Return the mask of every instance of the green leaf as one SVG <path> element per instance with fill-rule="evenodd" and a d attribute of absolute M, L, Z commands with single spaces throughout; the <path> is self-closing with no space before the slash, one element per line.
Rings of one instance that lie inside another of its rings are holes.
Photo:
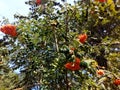
<path fill-rule="evenodd" d="M 110 22 L 111 21 L 106 18 L 104 18 L 101 23 L 102 23 L 102 25 L 106 24 Z"/>

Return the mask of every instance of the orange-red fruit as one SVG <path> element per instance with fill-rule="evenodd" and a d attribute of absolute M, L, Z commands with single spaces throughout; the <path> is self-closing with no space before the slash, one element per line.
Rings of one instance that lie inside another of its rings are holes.
<path fill-rule="evenodd" d="M 16 27 L 16 26 L 9 24 L 5 25 L 0 27 L 0 31 L 4 33 L 12 36 L 13 37 L 17 36 Z"/>
<path fill-rule="evenodd" d="M 116 79 L 116 81 L 115 79 L 113 83 L 116 85 L 120 85 L 120 79 Z"/>
<path fill-rule="evenodd" d="M 97 74 L 100 75 L 104 75 L 104 71 L 102 70 L 97 70 Z"/>
<path fill-rule="evenodd" d="M 82 43 L 84 43 L 85 42 L 87 38 L 87 34 L 80 34 L 78 37 L 79 41 Z"/>

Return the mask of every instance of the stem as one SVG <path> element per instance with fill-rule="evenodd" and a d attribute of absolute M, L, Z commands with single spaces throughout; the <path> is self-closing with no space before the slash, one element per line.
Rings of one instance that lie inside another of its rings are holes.
<path fill-rule="evenodd" d="M 66 90 L 69 90 L 68 80 L 67 73 L 67 69 L 66 71 Z"/>
<path fill-rule="evenodd" d="M 58 41 L 56 34 L 55 26 L 53 26 L 54 36 L 55 44 L 55 48 L 57 52 L 59 52 Z"/>

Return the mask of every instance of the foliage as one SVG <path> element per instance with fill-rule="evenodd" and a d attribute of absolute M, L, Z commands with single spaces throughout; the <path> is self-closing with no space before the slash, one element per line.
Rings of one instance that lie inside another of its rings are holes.
<path fill-rule="evenodd" d="M 15 87 L 16 87 L 19 80 L 18 75 L 14 73 L 12 69 L 9 68 L 9 66 L 8 61 L 5 61 L 9 59 L 9 52 L 5 46 L 8 44 L 6 41 L 3 41 L 7 38 L 5 36 L 2 41 L 2 39 L 0 39 L 0 90 L 11 90 Z"/>
<path fill-rule="evenodd" d="M 114 80 L 120 78 L 119 69 L 118 63 L 120 62 L 119 51 L 120 50 L 119 45 L 120 38 L 117 38 L 120 36 L 119 31 L 120 33 L 120 13 L 116 9 L 114 2 L 111 0 L 107 0 L 107 2 L 103 2 L 88 0 L 84 1 L 77 1 L 72 5 L 68 3 L 63 2 L 59 3 L 54 1 L 49 1 L 45 4 L 44 9 L 42 5 L 33 8 L 33 9 L 27 17 L 16 15 L 15 16 L 19 20 L 14 24 L 17 26 L 17 30 L 18 36 L 14 37 L 7 36 L 6 40 L 8 41 L 8 46 L 10 47 L 7 61 L 12 65 L 12 70 L 20 69 L 20 75 L 22 75 L 18 87 L 23 87 L 27 90 L 35 86 L 39 86 L 40 89 L 55 90 L 95 90 L 110 90 L 108 89 L 115 90 L 120 89 L 119 85 L 114 85 Z M 80 68 L 76 70 L 75 69 L 71 70 L 65 68 L 65 64 L 69 63 L 73 69 L 72 65 L 76 64 L 75 58 L 80 58 Z M 82 43 L 79 36 L 79 35 L 87 35 Z M 97 74 L 98 69 L 102 69 L 103 74 Z M 114 49 L 117 48 L 118 52 Z"/>

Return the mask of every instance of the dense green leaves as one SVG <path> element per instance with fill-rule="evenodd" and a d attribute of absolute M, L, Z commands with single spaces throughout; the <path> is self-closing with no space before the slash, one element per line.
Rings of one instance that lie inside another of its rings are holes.
<path fill-rule="evenodd" d="M 19 20 L 16 22 L 18 35 L 17 38 L 12 38 L 8 36 L 0 43 L 2 52 L 0 53 L 2 57 L 0 58 L 4 58 L 4 62 L 6 59 L 8 64 L 11 64 L 11 68 L 14 70 L 19 69 L 20 75 L 19 83 L 13 88 L 22 87 L 27 90 L 35 86 L 39 86 L 39 88 L 47 90 L 76 90 L 81 89 L 79 90 L 108 89 L 119 89 L 119 86 L 115 86 L 113 83 L 114 79 L 119 78 L 119 65 L 118 65 L 120 57 L 119 56 L 119 44 L 120 39 L 119 38 L 120 24 L 119 11 L 116 10 L 113 3 L 110 5 L 111 0 L 107 0 L 110 2 L 105 3 L 101 3 L 98 1 L 76 1 L 73 5 L 66 3 L 59 3 L 56 5 L 54 1 L 50 1 L 46 4 L 44 10 L 42 6 L 38 6 L 33 8 L 34 10 L 29 13 L 28 17 L 21 17 L 16 15 L 16 17 Z M 66 63 L 71 63 L 75 62 L 76 57 L 80 59 L 80 70 L 74 71 L 68 70 L 65 66 Z M 79 41 L 78 35 L 83 33 L 87 33 L 87 40 L 83 43 Z M 96 74 L 97 69 L 103 69 L 105 74 L 102 76 Z M 9 44 L 3 45 L 5 41 Z"/>

